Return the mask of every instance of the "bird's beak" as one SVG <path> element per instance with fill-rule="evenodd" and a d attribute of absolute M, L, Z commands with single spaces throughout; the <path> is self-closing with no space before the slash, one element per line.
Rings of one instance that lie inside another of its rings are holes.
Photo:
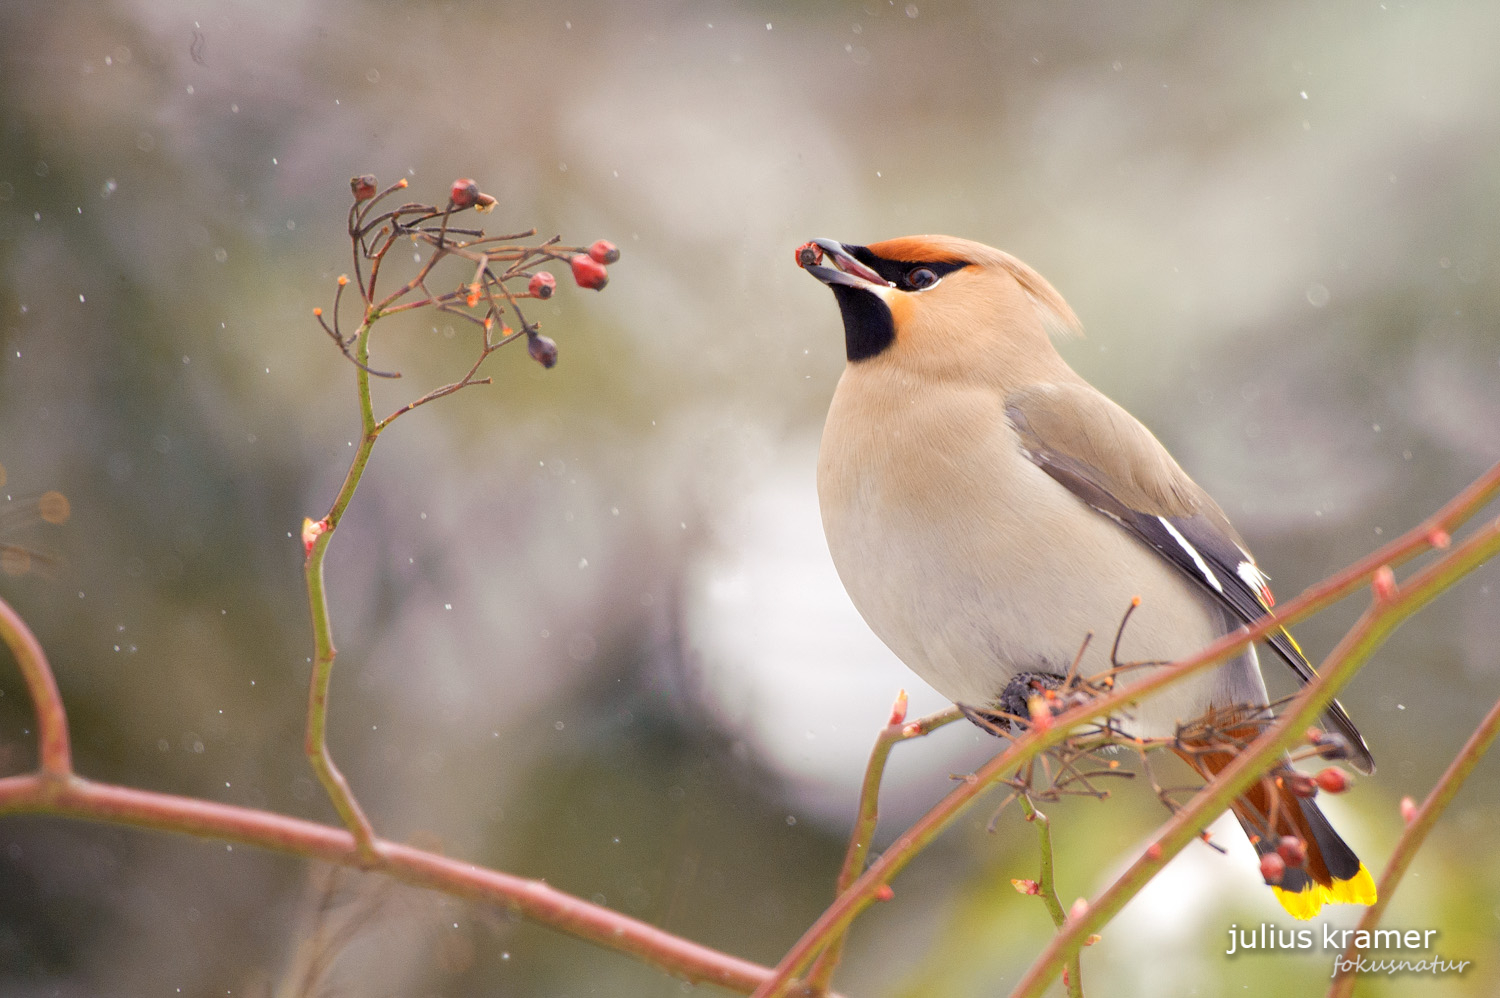
<path fill-rule="evenodd" d="M 831 239 L 816 238 L 798 248 L 796 259 L 799 265 L 808 273 L 826 285 L 842 285 L 871 290 L 888 288 L 894 286 L 875 271 L 855 258 L 844 244 Z"/>

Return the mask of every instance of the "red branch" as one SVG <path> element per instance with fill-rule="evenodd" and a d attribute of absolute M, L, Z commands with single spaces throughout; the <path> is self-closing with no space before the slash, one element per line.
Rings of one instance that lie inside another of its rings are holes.
<path fill-rule="evenodd" d="M 771 976 L 768 968 L 722 953 L 556 889 L 539 880 L 523 878 L 378 838 L 373 844 L 377 859 L 375 869 L 405 883 L 479 901 L 502 905 L 526 917 L 595 944 L 630 955 L 691 982 L 710 982 L 747 994 Z M 218 839 L 364 869 L 353 835 L 346 830 L 255 809 L 94 782 L 75 776 L 61 778 L 36 773 L 0 779 L 0 814 L 33 812 L 109 822 Z"/>

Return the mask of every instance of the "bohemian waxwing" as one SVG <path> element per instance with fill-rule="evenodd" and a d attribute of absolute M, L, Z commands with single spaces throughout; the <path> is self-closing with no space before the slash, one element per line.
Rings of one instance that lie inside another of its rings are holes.
<path fill-rule="evenodd" d="M 1078 320 L 1061 296 L 1030 266 L 989 246 L 948 236 L 913 236 L 862 246 L 818 238 L 798 249 L 798 263 L 832 290 L 842 313 L 848 362 L 832 399 L 818 459 L 818 492 L 827 541 L 842 582 L 869 626 L 917 675 L 979 719 L 1000 712 L 1025 715 L 1026 688 L 1057 685 L 1076 661 L 1083 678 L 1110 672 L 1113 663 L 1171 663 L 1265 614 L 1272 601 L 1265 577 L 1218 505 L 1189 478 L 1145 426 L 1078 376 L 1057 353 L 1048 334 L 1077 330 Z M 1274 794 L 1258 783 L 1232 808 L 1263 857 L 1289 835 L 1305 843 L 1306 863 L 1289 865 L 1274 888 L 1289 914 L 1308 919 L 1326 902 L 1373 903 L 1376 889 L 1369 873 L 1312 801 L 1279 779 Z M 1137 737 L 1176 737 L 1181 725 L 1208 716 L 1242 720 L 1248 733 L 1267 716 L 1268 697 L 1253 647 L 1148 699 L 1116 722 Z M 1325 719 L 1347 742 L 1350 761 L 1363 772 L 1374 770 L 1370 752 L 1343 708 L 1334 701 Z M 1284 629 L 1267 642 L 1305 683 L 1314 671 Z M 1196 752 L 1179 740 L 1179 753 L 1207 777 L 1229 764 L 1233 751 Z M 1122 684 L 1152 672 L 1144 667 L 1120 672 Z"/>

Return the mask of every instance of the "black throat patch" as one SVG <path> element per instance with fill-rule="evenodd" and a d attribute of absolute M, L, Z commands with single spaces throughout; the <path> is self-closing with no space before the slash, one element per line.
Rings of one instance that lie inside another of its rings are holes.
<path fill-rule="evenodd" d="M 871 291 L 844 285 L 829 285 L 839 305 L 845 332 L 847 359 L 852 362 L 868 359 L 881 353 L 895 341 L 895 329 L 893 316 L 883 300 Z"/>

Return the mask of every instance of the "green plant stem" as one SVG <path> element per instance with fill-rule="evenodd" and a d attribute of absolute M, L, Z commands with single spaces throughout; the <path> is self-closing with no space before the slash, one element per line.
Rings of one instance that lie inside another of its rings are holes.
<path fill-rule="evenodd" d="M 1216 664 L 1269 633 L 1319 611 L 1364 585 L 1378 568 L 1400 563 L 1447 542 L 1447 535 L 1471 517 L 1500 490 L 1500 462 L 1496 464 L 1421 524 L 1359 561 L 1309 589 L 1254 624 L 1231 632 L 1196 654 L 1112 694 L 1081 704 L 1057 716 L 1048 730 L 1032 730 L 976 772 L 903 833 L 882 856 L 809 927 L 778 964 L 774 975 L 752 998 L 771 998 L 785 994 L 790 981 L 839 933 L 870 904 L 876 891 L 899 871 L 966 810 L 978 796 L 1004 778 L 1011 771 L 1060 742 L 1078 725 L 1117 711 L 1195 673 Z"/>
<path fill-rule="evenodd" d="M 1045 814 L 1037 809 L 1027 794 L 1021 793 L 1019 797 L 1027 821 L 1035 823 L 1038 831 L 1040 860 L 1037 884 L 1038 892 L 1056 928 L 1061 930 L 1067 922 L 1068 915 L 1063 908 L 1055 888 L 1054 857 L 1050 833 L 1050 820 Z M 1084 998 L 1081 980 L 1081 954 L 1075 951 L 1067 968 L 1067 991 L 1070 998 Z"/>
<path fill-rule="evenodd" d="M 1379 923 L 1394 893 L 1431 830 L 1480 760 L 1491 746 L 1500 730 L 1500 702 L 1496 702 L 1439 779 L 1410 822 L 1406 825 L 1380 878 L 1377 891 L 1378 901 L 1365 910 L 1357 928 L 1368 931 L 1374 930 Z M 1350 969 L 1344 969 L 1358 957 L 1358 948 L 1351 943 L 1345 953 L 1327 998 L 1347 998 L 1352 994 L 1357 975 Z"/>
<path fill-rule="evenodd" d="M 877 736 L 863 777 L 856 820 L 836 884 L 835 896 L 842 894 L 856 881 L 863 869 L 878 822 L 878 802 L 883 773 L 892 747 L 899 742 L 924 735 L 961 718 L 963 713 L 956 707 L 949 707 L 929 714 L 913 722 L 898 721 L 888 724 Z M 805 994 L 812 998 L 825 994 L 842 955 L 846 934 L 840 932 L 821 952 L 803 982 Z"/>
<path fill-rule="evenodd" d="M 379 862 L 373 827 L 358 804 L 347 781 L 333 761 L 326 739 L 329 689 L 336 653 L 324 579 L 324 558 L 335 531 L 356 490 L 382 428 L 375 421 L 370 385 L 368 339 L 372 320 L 367 318 L 355 335 L 356 374 L 362 430 L 359 443 L 338 494 L 307 549 L 304 568 L 313 630 L 314 648 L 306 724 L 305 751 L 313 769 L 345 827 L 353 834 L 357 852 L 363 864 L 372 866 Z"/>
<path fill-rule="evenodd" d="M 1038 957 L 1012 993 L 1011 998 L 1039 998 L 1088 935 L 1099 931 L 1160 869 L 1302 737 L 1338 691 L 1378 649 L 1399 624 L 1500 550 L 1500 519 L 1481 528 L 1447 554 L 1417 573 L 1390 599 L 1377 599 L 1326 658 L 1319 675 L 1291 702 L 1284 714 L 1157 832 L 1154 845 L 1060 933 Z"/>

